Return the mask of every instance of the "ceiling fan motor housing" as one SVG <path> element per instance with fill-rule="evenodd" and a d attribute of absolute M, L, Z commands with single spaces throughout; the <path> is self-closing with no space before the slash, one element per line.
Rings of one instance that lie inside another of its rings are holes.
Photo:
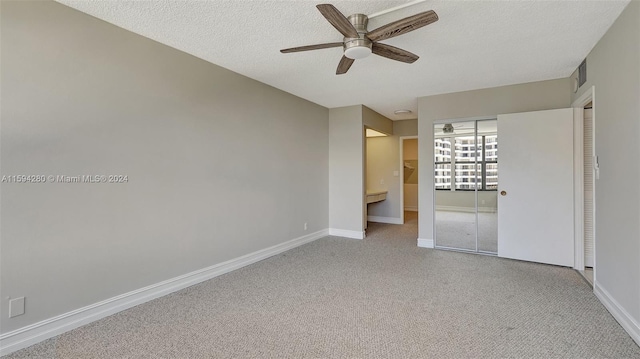
<path fill-rule="evenodd" d="M 363 14 L 353 14 L 348 17 L 348 19 L 358 32 L 359 36 L 358 38 L 354 38 L 344 37 L 344 55 L 351 59 L 361 59 L 369 56 L 372 52 L 372 42 L 366 37 L 368 21 L 368 17 Z"/>

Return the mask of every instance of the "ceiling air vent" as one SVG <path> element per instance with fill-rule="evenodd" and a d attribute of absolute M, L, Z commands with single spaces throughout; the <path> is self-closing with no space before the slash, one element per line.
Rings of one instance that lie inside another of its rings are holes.
<path fill-rule="evenodd" d="M 587 80 L 587 68 L 586 59 L 579 65 L 578 70 L 578 86 L 581 87 Z"/>

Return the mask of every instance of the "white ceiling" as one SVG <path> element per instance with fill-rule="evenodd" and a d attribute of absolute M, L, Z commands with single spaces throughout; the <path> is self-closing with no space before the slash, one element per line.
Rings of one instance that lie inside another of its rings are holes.
<path fill-rule="evenodd" d="M 281 55 L 279 49 L 297 46 L 342 41 L 342 35 L 329 24 L 314 6 L 322 1 L 235 0 L 179 1 L 158 0 L 151 1 L 57 0 L 62 3 L 116 25 L 329 108 L 363 104 L 394 120 L 417 118 L 417 98 L 430 95 L 567 77 L 573 72 L 630 1 L 546 1 L 534 0 L 512 1 L 473 1 L 441 0 L 429 1 L 371 19 L 369 30 L 416 13 L 432 9 L 439 15 L 439 22 L 383 42 L 413 52 L 421 57 L 413 64 L 406 64 L 373 55 L 355 62 L 347 74 L 338 76 L 334 73 L 342 54 L 341 47 Z M 330 1 L 346 16 L 355 13 L 372 14 L 401 4 L 408 1 L 340 1 Z M 393 112 L 398 109 L 410 109 L 414 114 L 397 116 Z"/>

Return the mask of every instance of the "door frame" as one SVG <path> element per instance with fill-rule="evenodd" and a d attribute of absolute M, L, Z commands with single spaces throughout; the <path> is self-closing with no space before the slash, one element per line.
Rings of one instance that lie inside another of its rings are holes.
<path fill-rule="evenodd" d="M 404 152 L 403 154 L 404 148 L 404 140 L 415 139 L 419 141 L 419 136 L 399 136 L 399 162 L 400 186 L 400 212 L 401 216 L 400 217 L 402 225 L 405 223 L 404 216 Z M 420 173 L 419 176 L 418 183 L 420 183 Z M 420 158 L 419 150 L 418 152 L 418 158 Z"/>
<path fill-rule="evenodd" d="M 584 143 L 584 107 L 591 102 L 592 104 L 592 116 L 593 150 L 595 155 L 595 142 L 596 132 L 595 125 L 596 121 L 595 100 L 595 85 L 588 89 L 571 104 L 574 109 L 574 218 L 574 243 L 575 247 L 574 260 L 574 269 L 582 272 L 585 268 L 584 261 L 585 252 L 584 245 Z M 593 269 L 594 273 L 594 283 L 596 276 L 596 244 L 597 240 L 596 235 L 596 225 L 595 221 L 596 213 L 595 186 L 595 177 L 593 183 L 593 228 L 594 248 L 593 255 L 594 265 Z"/>

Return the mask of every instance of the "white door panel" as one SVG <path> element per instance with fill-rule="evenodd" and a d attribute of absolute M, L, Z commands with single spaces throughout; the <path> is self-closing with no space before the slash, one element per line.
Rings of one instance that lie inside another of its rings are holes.
<path fill-rule="evenodd" d="M 498 256 L 503 257 L 572 267 L 574 263 L 574 221 L 573 174 L 573 109 L 564 109 L 502 115 L 498 115 L 499 163 L 498 228 Z M 503 197 L 502 191 L 507 192 Z"/>

